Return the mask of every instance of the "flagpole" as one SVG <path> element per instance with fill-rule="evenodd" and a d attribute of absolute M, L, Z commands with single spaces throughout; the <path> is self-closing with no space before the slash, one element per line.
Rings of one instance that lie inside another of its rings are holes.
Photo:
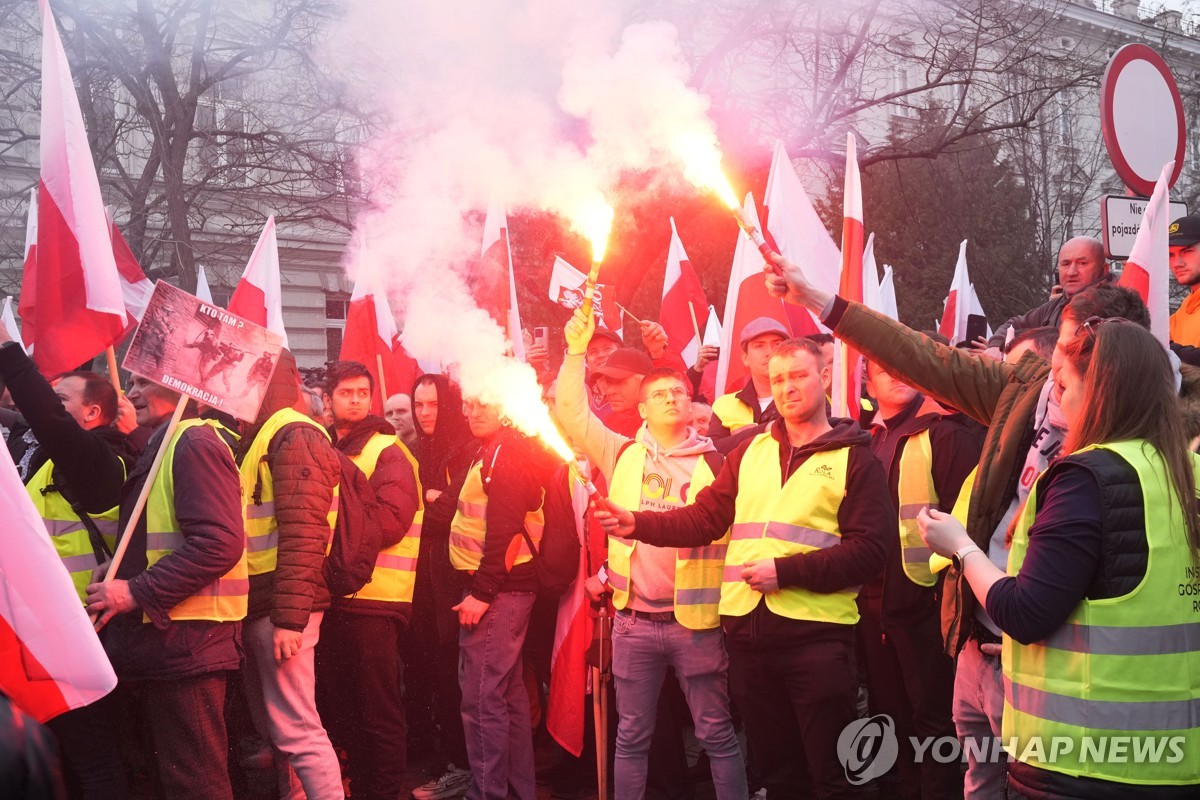
<path fill-rule="evenodd" d="M 163 437 L 132 510 L 102 583 L 108 584 L 115 580 L 120 565 L 124 557 L 134 530 L 145 507 L 150 491 L 160 469 L 170 442 L 179 424 L 190 397 L 181 396 L 167 425 Z M 99 615 L 93 614 L 88 616 L 94 625 Z"/>
<path fill-rule="evenodd" d="M 694 303 L 689 300 L 688 303 L 688 307 L 695 334 L 697 339 L 698 346 L 702 345 L 703 339 L 698 324 L 697 318 L 694 307 Z"/>
<path fill-rule="evenodd" d="M 641 326 L 642 321 L 631 313 L 624 306 L 619 303 L 616 303 L 617 307 L 637 325 Z"/>
<path fill-rule="evenodd" d="M 376 352 L 376 361 L 381 397 L 381 402 L 386 403 L 386 401 L 389 396 L 387 392 L 386 381 L 383 368 L 382 355 Z"/>
<path fill-rule="evenodd" d="M 111 345 L 106 348 L 106 355 L 109 375 L 111 383 L 119 396 L 121 393 L 120 378 L 117 365 L 115 351 L 114 347 Z"/>

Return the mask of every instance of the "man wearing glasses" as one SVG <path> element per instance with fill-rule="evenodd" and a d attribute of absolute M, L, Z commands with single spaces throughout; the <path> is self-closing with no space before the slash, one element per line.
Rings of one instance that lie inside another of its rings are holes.
<path fill-rule="evenodd" d="M 729 531 L 721 531 L 710 545 L 683 548 L 659 547 L 610 537 L 607 564 L 584 585 L 594 600 L 611 591 L 616 612 L 613 634 L 613 663 L 619 719 L 615 755 L 614 786 L 616 799 L 645 796 L 648 752 L 655 727 L 658 698 L 668 666 L 675 670 L 695 723 L 696 734 L 709 758 L 717 798 L 747 797 L 746 776 L 729 709 L 727 682 L 728 659 L 719 625 L 718 604 Z M 568 349 L 557 383 L 556 414 L 566 433 L 605 477 L 612 501 L 626 508 L 661 511 L 684 506 L 719 473 L 722 461 L 709 439 L 690 428 L 691 408 L 687 379 L 670 368 L 647 369 L 639 384 L 637 409 L 644 422 L 633 439 L 610 430 L 590 411 L 584 387 L 584 357 L 594 330 L 594 320 L 577 310 L 564 331 Z"/>

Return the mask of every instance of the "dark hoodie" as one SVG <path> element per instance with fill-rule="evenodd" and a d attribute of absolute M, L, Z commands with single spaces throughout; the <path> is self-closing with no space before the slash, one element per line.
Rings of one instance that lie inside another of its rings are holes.
<path fill-rule="evenodd" d="M 830 593 L 863 584 L 878 574 L 884 563 L 889 539 L 899 523 L 888 496 L 886 478 L 879 460 L 870 451 L 870 436 L 850 419 L 833 419 L 832 430 L 799 448 L 790 446 L 783 420 L 777 420 L 768 430 L 777 443 L 784 483 L 814 453 L 850 446 L 845 499 L 839 507 L 838 522 L 841 539 L 839 546 L 775 559 L 780 588 L 799 587 L 818 593 Z M 666 512 L 634 512 L 636 528 L 633 538 L 658 546 L 688 547 L 701 546 L 719 538 L 734 522 L 742 459 L 751 442 L 746 442 L 730 453 L 712 485 L 698 492 L 692 505 Z M 721 619 L 728 640 L 743 646 L 770 646 L 811 641 L 818 638 L 836 638 L 852 642 L 853 626 L 822 622 L 794 620 L 776 615 L 762 601 L 749 615 Z M 759 476 L 745 476 L 753 483 Z"/>
<path fill-rule="evenodd" d="M 381 451 L 369 481 L 379 504 L 374 522 L 382 529 L 382 547 L 390 547 L 400 542 L 408 532 L 420 503 L 419 495 L 421 490 L 411 464 L 401 449 L 401 443 Z M 338 437 L 335 430 L 330 431 L 335 447 L 349 457 L 359 455 L 370 439 L 377 435 L 395 436 L 395 428 L 381 417 L 371 415 L 354 424 L 344 437 Z M 398 616 L 407 623 L 411 617 L 411 603 L 351 598 L 332 598 L 333 605 L 343 610 L 358 613 L 391 615 Z"/>
<path fill-rule="evenodd" d="M 459 632 L 458 616 L 452 609 L 462 598 L 461 582 L 449 559 L 449 534 L 451 522 L 456 512 L 458 495 L 479 444 L 471 434 L 462 407 L 462 395 L 458 385 L 444 375 L 427 373 L 416 380 L 412 395 L 415 399 L 417 385 L 430 383 L 436 387 L 438 412 L 433 432 L 427 435 L 416 423 L 416 446 L 414 454 L 418 461 L 420 482 L 423 493 L 433 489 L 442 493 L 437 499 L 425 505 L 414 595 L 414 614 L 418 620 L 432 621 L 440 641 L 445 644 L 457 644 Z"/>
<path fill-rule="evenodd" d="M 249 620 L 269 614 L 274 627 L 303 632 L 311 614 L 329 608 L 329 594 L 322 575 L 325 548 L 331 535 L 327 517 L 340 474 L 337 456 L 328 438 L 318 427 L 295 423 L 281 429 L 269 448 L 278 528 L 278 553 L 276 570 L 250 577 Z M 256 423 L 243 433 L 237 457 L 240 463 L 264 423 L 276 412 L 296 405 L 300 398 L 298 374 L 294 357 L 285 348 L 270 381 Z"/>

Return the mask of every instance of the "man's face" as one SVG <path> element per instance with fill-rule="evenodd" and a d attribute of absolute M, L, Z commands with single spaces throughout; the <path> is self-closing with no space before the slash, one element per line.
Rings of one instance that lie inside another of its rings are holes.
<path fill-rule="evenodd" d="M 915 390 L 906 384 L 894 378 L 873 362 L 869 362 L 866 369 L 867 385 L 874 397 L 879 401 L 881 409 L 885 416 L 890 416 L 909 404 L 917 394 Z"/>
<path fill-rule="evenodd" d="M 470 399 L 464 401 L 463 411 L 467 419 L 472 435 L 480 439 L 485 439 L 495 434 L 502 426 L 498 410 L 493 406 L 487 405 L 476 400 Z"/>
<path fill-rule="evenodd" d="M 1058 260 L 1059 282 L 1067 298 L 1071 297 L 1089 286 L 1099 282 L 1104 273 L 1105 264 L 1102 253 L 1093 245 L 1086 241 L 1077 241 L 1073 240 L 1066 243 L 1060 251 Z"/>
<path fill-rule="evenodd" d="M 639 402 L 640 384 L 643 376 L 634 374 L 620 379 L 613 378 L 603 375 L 597 376 L 597 386 L 605 400 L 610 404 L 612 412 L 622 412 L 636 408 Z"/>
<path fill-rule="evenodd" d="M 585 363 L 588 371 L 593 371 L 606 365 L 609 356 L 618 349 L 619 345 L 607 337 L 594 338 L 589 342 L 585 354 Z"/>
<path fill-rule="evenodd" d="M 410 397 L 405 394 L 394 394 L 385 401 L 384 410 L 385 419 L 392 425 L 400 439 L 410 438 L 414 432 L 414 424 L 412 402 Z M 434 393 L 436 406 L 436 390 Z"/>
<path fill-rule="evenodd" d="M 86 404 L 84 400 L 85 380 L 77 376 L 71 376 L 58 380 L 54 386 L 55 392 L 67 412 L 85 431 L 96 427 L 100 424 L 101 410 L 99 406 L 94 404 Z"/>
<path fill-rule="evenodd" d="M 1063 363 L 1054 378 L 1055 382 L 1054 390 L 1060 398 L 1059 402 L 1063 417 L 1068 429 L 1075 427 L 1082 416 L 1084 405 L 1084 389 L 1085 379 L 1070 361 L 1064 359 Z"/>
<path fill-rule="evenodd" d="M 1193 287 L 1200 283 L 1200 242 L 1189 245 L 1178 245 L 1169 247 L 1170 256 L 1169 260 L 1170 268 L 1177 282 L 1182 286 Z"/>
<path fill-rule="evenodd" d="M 702 403 L 692 403 L 692 411 L 691 424 L 699 436 L 707 436 L 712 416 L 712 410 L 710 406 Z"/>
<path fill-rule="evenodd" d="M 819 364 L 817 358 L 807 351 L 801 350 L 790 354 L 771 358 L 769 363 L 770 377 L 773 401 L 781 416 L 788 422 L 807 422 L 825 413 L 825 401 L 824 386 L 829 368 Z"/>
<path fill-rule="evenodd" d="M 832 384 L 832 367 L 834 358 L 835 348 L 834 342 L 823 342 L 820 346 L 822 353 L 824 364 L 829 367 L 829 378 L 824 388 L 827 396 L 831 394 Z"/>
<path fill-rule="evenodd" d="M 760 379 L 769 377 L 769 364 L 771 355 L 778 346 L 784 341 L 783 337 L 775 333 L 769 333 L 757 337 L 746 344 L 742 352 L 742 362 L 752 377 Z"/>
<path fill-rule="evenodd" d="M 341 380 L 334 388 L 332 394 L 332 412 L 335 425 L 347 426 L 355 424 L 363 420 L 369 412 L 371 401 L 371 392 L 370 379 L 364 375 Z"/>
<path fill-rule="evenodd" d="M 1071 341 L 1079 330 L 1080 324 L 1065 312 L 1061 318 L 1059 334 L 1051 360 L 1051 378 L 1053 382 L 1052 394 L 1055 400 L 1061 404 L 1061 385 L 1059 381 L 1059 374 L 1065 361 L 1064 349 Z"/>
<path fill-rule="evenodd" d="M 432 435 L 436 425 L 438 414 L 438 394 L 436 385 L 432 383 L 423 383 L 414 390 L 412 415 L 415 419 L 421 430 L 426 435 Z"/>
<path fill-rule="evenodd" d="M 140 376 L 134 375 L 126 396 L 135 409 L 135 417 L 138 425 L 156 425 L 171 415 L 179 399 L 179 395 Z"/>
<path fill-rule="evenodd" d="M 639 412 L 652 432 L 663 429 L 681 430 L 689 424 L 691 413 L 691 404 L 686 385 L 677 379 L 669 377 L 663 377 L 655 380 L 646 386 L 644 395 L 638 405 Z"/>

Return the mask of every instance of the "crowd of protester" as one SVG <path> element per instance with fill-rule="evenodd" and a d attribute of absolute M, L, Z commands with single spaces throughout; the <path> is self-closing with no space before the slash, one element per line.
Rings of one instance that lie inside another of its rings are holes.
<path fill-rule="evenodd" d="M 769 292 L 814 314 L 830 334 L 796 338 L 775 318 L 755 318 L 734 336 L 747 377 L 739 391 L 704 396 L 704 369 L 719 353 L 707 346 L 688 370 L 657 322 L 641 322 L 641 349 L 577 310 L 567 324 L 560 368 L 541 344 L 528 350 L 555 421 L 604 497 L 579 514 L 570 472 L 543 444 L 516 431 L 500 407 L 466 396 L 447 374 L 424 374 L 372 414 L 373 374 L 358 362 L 335 362 L 307 386 L 285 349 L 253 425 L 191 403 L 177 428 L 166 425 L 180 396 L 136 375 L 124 395 L 94 372 L 70 372 L 49 383 L 0 327 L 0 376 L 11 404 L 0 416 L 10 452 L 120 680 L 115 693 L 49 721 L 53 743 L 3 706 L 5 754 L 29 751 L 31 795 L 106 800 L 131 796 L 221 800 L 241 795 L 247 766 L 270 775 L 270 797 L 323 799 L 535 798 L 542 780 L 555 798 L 595 795 L 595 743 L 578 756 L 539 747 L 556 605 L 540 562 L 562 529 L 581 542 L 586 596 L 611 614 L 611 673 L 616 712 L 609 731 L 613 796 L 689 798 L 693 780 L 710 780 L 718 800 L 765 798 L 1184 798 L 1200 792 L 1200 607 L 1184 589 L 1198 585 L 1200 540 L 1192 443 L 1200 433 L 1197 306 L 1190 296 L 1172 320 L 1170 349 L 1154 338 L 1142 299 L 1112 281 L 1099 242 L 1079 236 L 1062 245 L 1055 296 L 978 342 L 948 343 L 810 285 L 798 265 L 776 256 L 765 272 Z M 843 735 L 857 720 L 887 716 L 896 766 L 867 786 L 850 765 L 869 754 Z M 330 545 L 340 532 L 370 528 L 375 543 L 366 584 L 342 593 Z M 837 341 L 864 357 L 856 420 L 831 416 L 832 357 Z M 1167 739 L 1182 758 L 1089 759 L 1083 738 Z M 1172 267 L 1181 285 L 1200 287 L 1200 218 L 1172 225 Z M 118 535 L 138 512 L 125 559 L 104 583 Z M 961 741 L 962 758 L 932 758 L 929 741 Z M 437 766 L 415 790 L 410 760 Z M 690 771 L 684 743 L 690 728 L 701 755 Z M 134 500 L 149 481 L 149 500 L 139 514 Z M 1067 753 L 1031 742 L 1069 740 Z"/>

